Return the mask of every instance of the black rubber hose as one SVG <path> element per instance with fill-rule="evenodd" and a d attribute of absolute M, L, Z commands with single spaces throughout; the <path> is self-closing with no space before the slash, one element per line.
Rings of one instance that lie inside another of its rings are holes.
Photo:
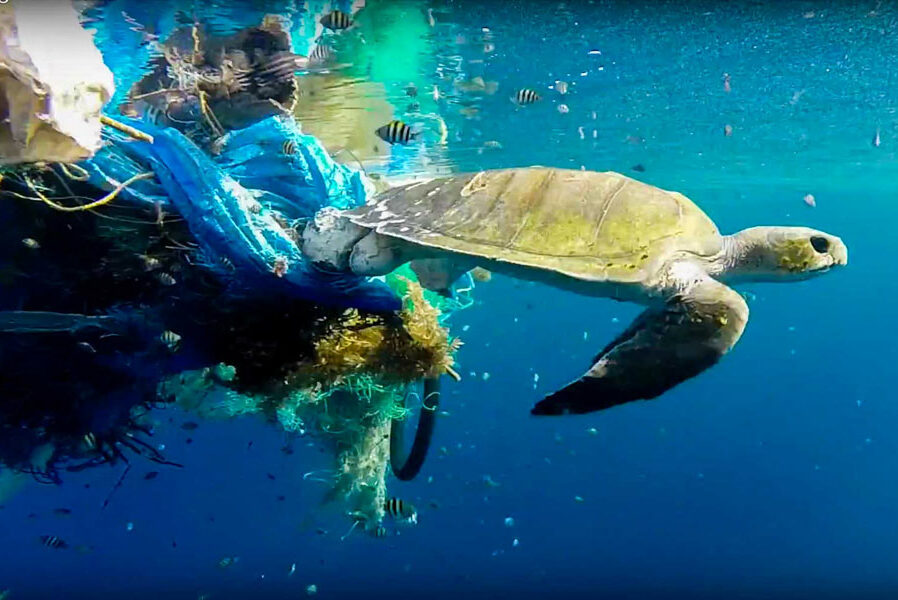
<path fill-rule="evenodd" d="M 415 436 L 411 449 L 406 456 L 404 448 L 404 420 L 394 419 L 391 424 L 390 445 L 390 462 L 393 473 L 399 480 L 410 481 L 418 475 L 425 461 L 432 437 L 439 405 L 440 387 L 440 382 L 438 377 L 424 379 L 424 393 Z"/>

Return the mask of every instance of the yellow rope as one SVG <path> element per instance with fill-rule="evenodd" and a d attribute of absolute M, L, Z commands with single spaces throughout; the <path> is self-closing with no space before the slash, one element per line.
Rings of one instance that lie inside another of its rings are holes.
<path fill-rule="evenodd" d="M 223 135 L 223 129 L 213 111 L 208 106 L 206 99 L 206 93 L 198 89 L 201 109 L 203 114 L 213 131 L 214 135 L 219 136 Z"/>
<path fill-rule="evenodd" d="M 152 143 L 154 142 L 153 137 L 134 128 L 114 120 L 109 117 L 104 115 L 100 115 L 100 120 L 103 124 L 118 130 L 135 139 Z"/>
<path fill-rule="evenodd" d="M 120 184 L 111 192 L 102 198 L 88 204 L 76 206 L 65 206 L 58 204 L 47 197 L 37 189 L 26 176 L 25 180 L 28 186 L 38 197 L 42 201 L 56 210 L 64 212 L 78 212 L 91 210 L 109 203 L 116 198 L 119 193 L 129 185 L 139 180 L 148 179 L 155 175 L 151 172 L 137 174 Z M 27 197 L 19 195 L 20 197 L 27 198 Z"/>
<path fill-rule="evenodd" d="M 89 178 L 89 174 L 87 170 L 79 165 L 75 164 L 58 163 L 60 169 L 70 180 L 79 181 L 87 181 Z M 68 170 L 70 168 L 78 172 L 78 175 L 73 174 Z"/>

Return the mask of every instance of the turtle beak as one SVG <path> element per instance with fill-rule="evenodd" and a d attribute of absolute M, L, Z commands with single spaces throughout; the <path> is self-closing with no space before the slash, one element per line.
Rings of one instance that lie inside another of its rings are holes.
<path fill-rule="evenodd" d="M 843 243 L 841 239 L 834 237 L 831 241 L 831 245 L 829 253 L 833 260 L 833 266 L 846 266 L 848 263 L 848 255 L 847 246 Z"/>

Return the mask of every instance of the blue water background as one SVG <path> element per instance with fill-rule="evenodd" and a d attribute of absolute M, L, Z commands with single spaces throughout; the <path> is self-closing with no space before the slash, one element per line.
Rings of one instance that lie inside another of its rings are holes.
<path fill-rule="evenodd" d="M 157 441 L 186 468 L 177 471 L 139 462 L 106 510 L 99 508 L 120 468 L 68 475 L 60 488 L 31 485 L 0 509 L 0 589 L 12 588 L 12 599 L 161 597 L 184 598 L 304 597 L 306 585 L 317 584 L 318 597 L 524 597 L 552 594 L 595 597 L 822 598 L 896 597 L 898 588 L 898 413 L 895 401 L 895 230 L 898 196 L 898 11 L 888 2 L 655 2 L 648 3 L 544 2 L 406 4 L 411 11 L 435 7 L 435 47 L 452 49 L 441 61 L 500 82 L 499 93 L 481 101 L 479 119 L 465 119 L 451 102 L 443 106 L 450 131 L 447 165 L 456 170 L 536 164 L 623 172 L 692 197 L 727 233 L 756 224 L 805 224 L 842 236 L 849 248 L 848 268 L 800 283 L 749 285 L 751 319 L 741 343 L 717 367 L 659 398 L 580 417 L 537 419 L 527 413 L 533 403 L 586 370 L 593 355 L 638 313 L 639 307 L 583 297 L 501 277 L 476 287 L 477 305 L 452 317 L 452 330 L 466 342 L 460 354 L 462 383 L 448 383 L 433 453 L 418 481 L 390 484 L 393 493 L 419 506 L 421 524 L 383 540 L 345 534 L 349 523 L 337 508 L 318 505 L 324 485 L 302 479 L 303 473 L 330 467 L 328 454 L 301 441 L 292 457 L 279 452 L 284 435 L 255 418 L 180 430 L 181 412 L 160 411 Z M 54 552 L 36 542 L 42 533 L 93 546 L 92 553 Z M 544 101 L 519 110 L 507 98 L 521 85 L 539 90 Z M 571 82 L 571 93 L 562 100 L 548 88 L 556 78 Z M 481 27 L 490 27 L 495 52 L 483 53 Z M 388 90 L 398 105 L 407 81 L 390 81 Z M 241 557 L 229 570 L 216 566 L 224 555 Z M 445 84 L 422 72 L 419 88 Z M 61 505 L 73 509 L 69 519 L 51 515 Z M 810 192 L 818 205 L 810 209 L 801 199 Z M 149 470 L 162 470 L 157 480 L 141 479 Z M 483 148 L 486 140 L 500 141 L 503 149 Z M 731 92 L 723 91 L 723 73 L 730 74 Z M 882 145 L 870 144 L 878 127 Z"/>

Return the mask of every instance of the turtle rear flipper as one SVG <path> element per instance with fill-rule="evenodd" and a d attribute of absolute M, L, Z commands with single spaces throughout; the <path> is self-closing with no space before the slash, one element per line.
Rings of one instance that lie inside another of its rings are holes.
<path fill-rule="evenodd" d="M 535 415 L 580 414 L 604 409 L 631 401 L 657 397 L 669 389 L 714 365 L 739 339 L 747 321 L 748 307 L 740 295 L 733 290 L 705 275 L 689 283 L 687 288 L 670 298 L 663 307 L 647 309 L 619 336 L 595 358 L 593 366 L 581 378 L 540 401 L 530 412 Z"/>

